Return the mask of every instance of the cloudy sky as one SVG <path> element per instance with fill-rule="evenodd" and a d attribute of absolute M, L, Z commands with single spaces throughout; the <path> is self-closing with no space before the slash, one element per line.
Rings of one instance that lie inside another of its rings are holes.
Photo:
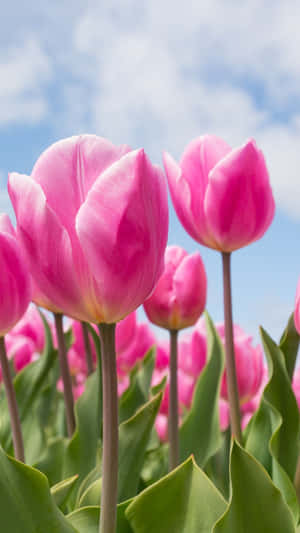
<path fill-rule="evenodd" d="M 300 237 L 300 41 L 299 35 L 300 3 L 296 0 L 202 0 L 112 0 L 102 1 L 56 0 L 44 2 L 10 0 L 1 8 L 0 31 L 0 209 L 11 212 L 6 190 L 7 172 L 13 170 L 29 174 L 38 155 L 50 144 L 60 138 L 79 133 L 89 132 L 104 136 L 116 143 L 128 143 L 134 148 L 143 146 L 154 162 L 161 163 L 161 150 L 167 150 L 178 159 L 188 141 L 206 132 L 219 135 L 234 146 L 241 144 L 249 137 L 254 137 L 264 151 L 277 204 L 277 213 L 273 225 L 261 241 L 233 255 L 234 310 L 235 320 L 256 337 L 258 325 L 262 323 L 277 339 L 293 307 L 296 284 L 300 273 L 299 247 Z M 208 309 L 216 321 L 222 320 L 221 265 L 219 254 L 201 247 L 186 234 L 171 210 L 170 244 L 178 243 L 189 251 L 200 250 L 207 268 L 209 285 Z"/>

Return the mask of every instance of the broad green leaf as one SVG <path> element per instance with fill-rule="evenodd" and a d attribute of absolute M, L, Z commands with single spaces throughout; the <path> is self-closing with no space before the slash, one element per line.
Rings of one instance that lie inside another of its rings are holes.
<path fill-rule="evenodd" d="M 153 348 L 148 351 L 143 359 L 136 364 L 130 375 L 130 385 L 120 398 L 119 405 L 119 423 L 121 423 L 129 418 L 136 412 L 139 407 L 149 400 L 151 380 L 155 361 L 155 349 Z"/>
<path fill-rule="evenodd" d="M 208 478 L 191 458 L 165 477 L 139 494 L 128 507 L 125 514 L 135 533 L 210 533 L 213 525 L 226 509 L 226 502 Z"/>
<path fill-rule="evenodd" d="M 192 452 L 197 462 L 200 466 L 204 466 L 209 458 L 215 454 L 220 447 L 222 442 L 219 420 L 219 406 L 218 408 L 220 382 L 223 369 L 223 349 L 219 338 L 208 314 L 206 314 L 207 339 L 208 343 L 208 361 L 198 380 L 194 394 L 192 406 L 180 429 L 180 455 L 181 461 L 186 459 Z"/>
<path fill-rule="evenodd" d="M 76 533 L 77 530 L 70 524 L 58 508 L 57 508 L 51 495 L 47 479 L 44 475 L 35 469 L 23 464 L 8 456 L 0 448 L 0 509 L 1 531 L 8 533 L 15 533 L 19 532 L 26 533 Z"/>
<path fill-rule="evenodd" d="M 64 472 L 63 477 L 65 478 L 78 474 L 80 483 L 84 478 L 96 465 L 98 443 L 100 436 L 101 421 L 100 400 L 100 396 L 99 392 L 100 388 L 99 364 L 96 371 L 87 379 L 84 393 L 78 399 L 75 405 L 76 429 L 67 447 L 65 457 Z M 75 498 L 75 493 L 71 496 Z M 76 503 L 74 498 L 73 503 Z"/>
<path fill-rule="evenodd" d="M 65 450 L 66 446 L 66 440 L 60 437 L 56 437 L 58 438 L 53 439 L 48 442 L 43 454 L 37 462 L 33 466 L 42 472 L 46 475 L 51 486 L 57 484 L 62 478 L 63 467 Z"/>
<path fill-rule="evenodd" d="M 119 430 L 119 462 L 118 485 L 118 501 L 123 502 L 136 494 L 138 487 L 148 442 L 151 434 L 152 428 L 161 402 L 162 392 L 144 405 L 128 420 L 120 425 Z M 84 493 L 80 501 L 80 506 L 95 505 L 100 501 L 101 480 L 97 478 L 88 488 Z"/>
<path fill-rule="evenodd" d="M 288 374 L 291 380 L 292 380 L 298 352 L 300 337 L 295 327 L 294 320 L 294 313 L 292 313 L 288 321 L 288 323 L 284 331 L 280 340 L 279 347 L 283 353 Z"/>
<path fill-rule="evenodd" d="M 293 521 L 292 515 L 279 490 L 273 483 L 267 472 L 257 460 L 240 447 L 238 444 L 234 443 L 231 455 L 231 473 L 232 495 L 230 503 L 225 513 L 218 521 L 213 529 L 213 533 L 295 533 L 295 529 Z"/>
<path fill-rule="evenodd" d="M 296 400 L 292 390 L 283 355 L 280 349 L 262 328 L 261 333 L 265 351 L 268 362 L 270 379 L 264 390 L 260 406 L 252 421 L 247 437 L 245 448 L 260 461 L 270 474 L 275 484 L 282 492 L 293 513 L 296 523 L 299 517 L 299 507 L 293 484 L 299 449 L 300 427 L 299 412 Z"/>
<path fill-rule="evenodd" d="M 74 476 L 67 479 L 63 480 L 51 487 L 51 494 L 55 502 L 58 507 L 63 508 L 67 502 L 68 499 L 74 487 L 74 486 L 78 480 L 78 476 Z"/>
<path fill-rule="evenodd" d="M 75 511 L 67 516 L 67 518 L 71 524 L 75 527 L 78 533 L 99 533 L 99 525 L 100 511 L 99 506 L 91 506 L 89 507 L 84 507 L 80 509 Z M 125 511 L 132 500 L 129 500 L 118 505 L 117 510 L 117 528 L 116 533 L 133 533 L 128 521 L 125 516 Z"/>
<path fill-rule="evenodd" d="M 159 393 L 151 400 L 144 405 L 128 420 L 120 425 L 119 430 L 119 470 L 118 493 L 118 500 L 123 501 L 128 499 L 136 494 L 147 447 L 151 434 L 153 426 L 162 398 L 162 393 Z"/>

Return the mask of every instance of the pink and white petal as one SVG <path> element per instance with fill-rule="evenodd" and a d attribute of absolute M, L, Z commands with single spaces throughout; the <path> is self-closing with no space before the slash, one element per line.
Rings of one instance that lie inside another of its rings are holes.
<path fill-rule="evenodd" d="M 163 270 L 163 258 L 167 240 L 168 224 L 167 191 L 161 172 L 150 163 L 142 149 L 126 155 L 104 172 L 94 184 L 78 213 L 76 221 L 77 234 L 97 283 L 97 297 L 103 305 L 103 322 L 117 322 L 141 305 L 154 288 Z"/>
<path fill-rule="evenodd" d="M 93 135 L 81 135 L 67 138 L 59 141 L 50 146 L 38 159 L 32 171 L 32 177 L 41 187 L 45 194 L 48 204 L 56 214 L 61 224 L 72 234 L 74 230 L 75 218 L 78 211 L 93 184 L 102 172 L 131 149 L 127 145 L 115 146 L 106 139 Z"/>

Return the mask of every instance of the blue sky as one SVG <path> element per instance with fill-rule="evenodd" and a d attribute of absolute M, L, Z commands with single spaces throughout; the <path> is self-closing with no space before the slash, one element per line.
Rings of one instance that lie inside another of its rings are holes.
<path fill-rule="evenodd" d="M 235 321 L 256 337 L 258 325 L 262 324 L 277 339 L 293 307 L 296 285 L 300 272 L 299 250 L 300 238 L 300 108 L 299 103 L 300 75 L 299 34 L 300 6 L 297 1 L 267 0 L 226 0 L 184 0 L 147 0 L 110 0 L 106 2 L 52 1 L 49 5 L 28 0 L 27 4 L 12 0 L 2 8 L 0 24 L 0 210 L 11 212 L 6 190 L 7 172 L 15 170 L 29 174 L 37 156 L 50 144 L 60 138 L 74 134 L 88 132 L 107 137 L 115 143 L 129 143 L 133 148 L 143 146 L 154 162 L 161 163 L 161 150 L 167 150 L 178 159 L 187 142 L 206 132 L 219 135 L 234 146 L 241 144 L 249 137 L 254 137 L 265 154 L 277 205 L 274 223 L 262 240 L 233 254 L 233 296 Z M 208 273 L 208 309 L 216 321 L 222 320 L 221 261 L 218 253 L 202 248 L 186 234 L 171 208 L 170 243 L 178 243 L 189 251 L 200 250 Z"/>

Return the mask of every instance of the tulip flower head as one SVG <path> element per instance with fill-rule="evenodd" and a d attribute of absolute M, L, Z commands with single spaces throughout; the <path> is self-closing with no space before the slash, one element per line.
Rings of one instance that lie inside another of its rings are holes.
<path fill-rule="evenodd" d="M 117 147 L 106 140 L 93 135 L 83 135 L 62 140 L 49 147 L 38 159 L 30 176 L 10 173 L 8 187 L 11 200 L 16 214 L 18 235 L 38 289 L 36 302 L 55 312 L 66 314 L 78 320 L 96 323 L 115 323 L 137 308 L 153 290 L 163 270 L 163 257 L 167 241 L 168 223 L 167 190 L 161 170 L 150 162 L 143 150 L 132 151 L 125 145 Z"/>
<path fill-rule="evenodd" d="M 168 154 L 164 153 L 164 163 L 174 207 L 181 222 L 188 233 L 198 242 L 208 247 L 224 252 L 231 252 L 249 244 L 261 238 L 271 223 L 274 215 L 275 206 L 266 165 L 262 152 L 258 149 L 254 140 L 250 140 L 239 148 L 233 149 L 220 138 L 210 135 L 204 135 L 191 142 L 185 150 L 179 164 Z"/>
<path fill-rule="evenodd" d="M 1 268 L 0 291 L 1 304 L 0 309 L 0 336 L 3 337 L 20 319 L 25 312 L 31 299 L 31 284 L 30 275 L 20 247 L 15 236 L 14 229 L 7 214 L 0 214 L 0 262 Z"/>
<path fill-rule="evenodd" d="M 165 269 L 152 295 L 145 301 L 144 306 L 145 311 L 150 321 L 159 326 L 171 330 L 179 330 L 193 325 L 202 313 L 205 307 L 206 302 L 207 282 L 206 274 L 203 262 L 199 253 L 189 254 L 179 246 L 170 246 L 166 248 L 165 257 Z"/>

